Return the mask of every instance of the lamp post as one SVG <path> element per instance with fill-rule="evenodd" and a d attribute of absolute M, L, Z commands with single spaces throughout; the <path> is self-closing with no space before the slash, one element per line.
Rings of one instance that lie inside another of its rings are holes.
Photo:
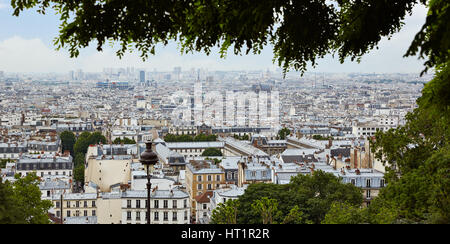
<path fill-rule="evenodd" d="M 146 216 L 147 218 L 147 224 L 150 224 L 150 199 L 151 191 L 150 174 L 149 172 L 150 166 L 153 166 L 158 162 L 158 158 L 155 152 L 152 151 L 152 142 L 150 141 L 146 143 L 146 149 L 140 156 L 140 162 L 147 167 L 147 212 Z"/>

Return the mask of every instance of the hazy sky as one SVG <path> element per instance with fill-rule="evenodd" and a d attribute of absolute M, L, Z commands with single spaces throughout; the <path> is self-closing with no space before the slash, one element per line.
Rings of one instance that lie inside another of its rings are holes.
<path fill-rule="evenodd" d="M 18 17 L 12 16 L 12 10 L 9 0 L 0 0 L 0 70 L 8 72 L 66 72 L 70 70 L 81 69 L 86 72 L 99 72 L 105 67 L 125 67 L 132 66 L 136 68 L 144 68 L 151 71 L 155 68 L 159 71 L 170 71 L 176 66 L 181 66 L 184 71 L 193 68 L 206 68 L 210 70 L 239 70 L 274 69 L 278 67 L 272 63 L 273 55 L 271 47 L 267 46 L 260 55 L 250 55 L 236 56 L 230 51 L 226 59 L 221 59 L 217 52 L 208 56 L 202 53 L 186 55 L 181 55 L 176 43 L 171 43 L 167 46 L 161 46 L 156 49 L 156 55 L 150 56 L 148 61 L 142 62 L 137 52 L 128 53 L 120 60 L 115 54 L 116 49 L 105 46 L 103 52 L 97 52 L 94 45 L 82 50 L 78 58 L 70 59 L 67 50 L 54 51 L 53 40 L 58 35 L 58 27 L 60 22 L 58 16 L 49 13 L 42 15 L 30 10 L 25 11 Z M 426 8 L 420 5 L 413 8 L 413 15 L 408 17 L 404 20 L 405 24 L 401 31 L 393 36 L 389 41 L 385 38 L 380 43 L 378 48 L 363 56 L 360 64 L 349 61 L 343 64 L 329 56 L 319 61 L 318 68 L 307 70 L 313 72 L 343 72 L 384 73 L 419 73 L 423 68 L 423 60 L 418 60 L 417 57 L 402 58 L 414 37 L 424 23 L 426 14 Z"/>

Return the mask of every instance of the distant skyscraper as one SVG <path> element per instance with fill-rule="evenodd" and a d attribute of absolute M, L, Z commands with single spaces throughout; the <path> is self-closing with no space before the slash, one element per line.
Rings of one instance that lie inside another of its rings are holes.
<path fill-rule="evenodd" d="M 3 78 L 4 74 L 4 71 L 0 71 L 0 79 Z"/>
<path fill-rule="evenodd" d="M 145 71 L 140 71 L 140 81 L 141 83 L 145 83 Z"/>
<path fill-rule="evenodd" d="M 70 71 L 69 72 L 69 78 L 70 80 L 74 80 L 74 71 L 72 70 Z"/>
<path fill-rule="evenodd" d="M 181 71 L 181 67 L 177 66 L 179 67 L 174 67 L 174 73 L 179 81 L 180 79 Z"/>

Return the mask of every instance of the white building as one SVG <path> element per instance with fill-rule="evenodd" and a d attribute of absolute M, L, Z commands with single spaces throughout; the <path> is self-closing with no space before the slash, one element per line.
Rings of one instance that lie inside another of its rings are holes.
<path fill-rule="evenodd" d="M 150 220 L 151 224 L 190 224 L 190 213 L 189 198 L 188 194 L 183 191 L 177 189 L 167 190 L 163 190 L 153 189 L 151 194 L 150 209 L 151 207 Z M 147 191 L 126 191 L 121 194 L 122 204 L 122 224 L 146 224 L 147 202 Z"/>

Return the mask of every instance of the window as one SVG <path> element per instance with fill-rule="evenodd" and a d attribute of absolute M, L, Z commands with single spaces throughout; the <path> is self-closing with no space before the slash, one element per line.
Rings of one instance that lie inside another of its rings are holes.
<path fill-rule="evenodd" d="M 70 208 L 70 201 L 67 201 L 67 206 L 65 207 Z"/>
<path fill-rule="evenodd" d="M 136 208 L 140 208 L 140 200 L 136 200 Z"/>
<path fill-rule="evenodd" d="M 86 210 L 84 210 L 84 216 L 88 216 L 88 211 Z"/>
<path fill-rule="evenodd" d="M 92 216 L 96 216 L 96 211 L 94 210 L 92 210 Z"/>
<path fill-rule="evenodd" d="M 81 202 L 77 201 L 76 202 L 76 206 L 78 209 L 80 204 L 79 203 Z"/>
<path fill-rule="evenodd" d="M 210 175 L 208 175 L 208 181 L 212 181 L 212 176 Z"/>
<path fill-rule="evenodd" d="M 173 221 L 177 221 L 177 212 L 173 211 L 175 212 L 172 212 L 172 219 Z"/>
<path fill-rule="evenodd" d="M 207 208 L 207 204 L 203 204 L 203 209 L 206 210 Z"/>
<path fill-rule="evenodd" d="M 256 171 L 252 171 L 251 174 L 252 177 L 255 177 L 256 175 Z"/>
<path fill-rule="evenodd" d="M 155 221 L 159 220 L 159 212 L 154 212 L 154 220 L 157 220 Z"/>
<path fill-rule="evenodd" d="M 168 200 L 164 200 L 163 203 L 163 208 L 168 208 Z"/>
<path fill-rule="evenodd" d="M 356 180 L 355 179 L 351 179 L 351 183 L 352 185 L 356 185 Z"/>
<path fill-rule="evenodd" d="M 60 211 L 56 211 L 56 216 L 59 217 L 60 217 Z"/>
<path fill-rule="evenodd" d="M 188 216 L 186 215 L 188 215 L 186 210 L 184 213 L 184 220 L 187 220 L 188 218 Z"/>
<path fill-rule="evenodd" d="M 369 199 L 371 198 L 371 190 L 367 190 L 366 193 L 366 198 Z"/>
<path fill-rule="evenodd" d="M 200 190 L 202 189 L 202 184 L 198 184 L 198 185 L 197 189 Z"/>
<path fill-rule="evenodd" d="M 136 212 L 136 220 L 140 220 L 140 212 Z"/>
<path fill-rule="evenodd" d="M 208 190 L 212 190 L 212 188 L 211 184 L 208 184 L 207 187 Z"/>
<path fill-rule="evenodd" d="M 163 220 L 166 221 L 168 220 L 168 212 L 166 211 L 167 212 L 163 212 Z"/>
<path fill-rule="evenodd" d="M 228 172 L 227 175 L 227 179 L 230 180 L 234 177 L 233 176 L 232 172 Z"/>
<path fill-rule="evenodd" d="M 219 175 L 216 176 L 216 181 L 221 181 L 221 176 Z"/>
<path fill-rule="evenodd" d="M 187 200 L 184 200 L 184 208 L 187 208 Z"/>
<path fill-rule="evenodd" d="M 84 201 L 84 207 L 87 208 L 88 206 L 87 201 Z"/>
<path fill-rule="evenodd" d="M 366 187 L 371 187 L 371 179 L 366 179 Z"/>
<path fill-rule="evenodd" d="M 96 202 L 94 201 L 92 201 L 92 207 L 96 207 Z"/>
<path fill-rule="evenodd" d="M 76 215 L 77 217 L 80 216 L 80 211 L 78 210 L 76 210 Z"/>
<path fill-rule="evenodd" d="M 127 214 L 127 220 L 131 220 L 131 211 L 128 211 Z"/>
<path fill-rule="evenodd" d="M 131 200 L 127 200 L 127 208 L 131 208 Z"/>
<path fill-rule="evenodd" d="M 199 175 L 197 178 L 197 181 L 201 182 L 202 180 L 202 176 Z"/>
<path fill-rule="evenodd" d="M 177 208 L 177 200 L 173 200 L 172 208 Z"/>
<path fill-rule="evenodd" d="M 266 177 L 266 171 L 263 171 L 262 174 L 263 177 Z"/>
<path fill-rule="evenodd" d="M 384 187 L 385 183 L 385 181 L 386 180 L 382 179 L 380 181 L 380 187 Z"/>
<path fill-rule="evenodd" d="M 56 208 L 60 208 L 60 202 L 56 202 Z"/>
<path fill-rule="evenodd" d="M 47 197 L 50 197 L 50 191 L 47 191 Z"/>
<path fill-rule="evenodd" d="M 154 208 L 159 208 L 159 200 L 154 200 Z"/>
<path fill-rule="evenodd" d="M 71 215 L 71 211 L 67 211 L 67 217 L 70 217 Z"/>

